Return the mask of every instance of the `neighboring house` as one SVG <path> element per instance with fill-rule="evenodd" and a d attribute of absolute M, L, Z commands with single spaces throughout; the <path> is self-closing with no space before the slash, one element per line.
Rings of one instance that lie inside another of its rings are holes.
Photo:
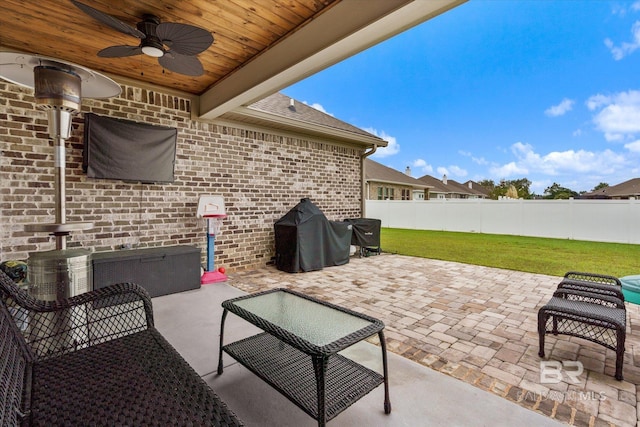
<path fill-rule="evenodd" d="M 462 199 L 487 198 L 488 194 L 487 190 L 482 188 L 480 185 L 472 181 L 462 184 L 454 180 L 448 179 L 445 174 L 441 180 L 429 175 L 425 175 L 417 180 L 432 187 L 429 193 L 429 199 Z"/>
<path fill-rule="evenodd" d="M 406 173 L 403 173 L 383 165 L 370 159 L 365 159 L 365 182 L 367 199 L 374 200 L 415 200 L 415 192 L 422 192 L 423 195 L 422 200 L 427 199 L 430 186 L 420 182 Z"/>
<path fill-rule="evenodd" d="M 489 198 L 490 196 L 490 191 L 476 182 L 471 180 L 468 181 L 464 183 L 464 187 L 465 186 L 476 195 L 477 198 L 483 198 L 481 199 Z"/>
<path fill-rule="evenodd" d="M 427 199 L 441 199 L 450 198 L 451 189 L 446 186 L 443 182 L 429 175 L 425 175 L 417 180 L 426 185 L 430 186 L 428 197 Z"/>
<path fill-rule="evenodd" d="M 418 188 L 413 190 L 413 200 L 421 201 L 428 200 L 429 198 L 429 193 L 428 191 L 424 191 L 424 189 Z M 405 174 L 408 176 L 412 177 L 412 174 L 411 169 L 408 165 L 405 170 Z"/>
<path fill-rule="evenodd" d="M 597 199 L 628 199 L 633 198 L 640 199 L 640 178 L 634 178 L 619 184 L 607 187 L 591 192 L 582 194 L 580 198 Z"/>

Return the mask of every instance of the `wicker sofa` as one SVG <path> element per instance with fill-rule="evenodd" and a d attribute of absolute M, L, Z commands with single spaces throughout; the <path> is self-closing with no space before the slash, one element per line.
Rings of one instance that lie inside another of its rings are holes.
<path fill-rule="evenodd" d="M 47 302 L 34 299 L 0 270 L 0 426 L 30 425 L 39 426 L 134 426 L 149 425 L 238 426 L 243 425 L 212 390 L 154 327 L 151 301 L 144 289 L 134 284 L 119 284 L 89 292 L 66 300 Z"/>

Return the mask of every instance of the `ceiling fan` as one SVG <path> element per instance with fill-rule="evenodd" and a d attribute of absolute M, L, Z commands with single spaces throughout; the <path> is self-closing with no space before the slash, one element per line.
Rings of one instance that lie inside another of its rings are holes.
<path fill-rule="evenodd" d="M 145 14 L 135 28 L 107 14 L 75 0 L 70 1 L 87 15 L 116 30 L 140 39 L 139 45 L 135 46 L 123 45 L 107 47 L 98 52 L 98 56 L 107 58 L 124 57 L 145 54 L 152 57 L 157 57 L 160 65 L 166 69 L 177 73 L 192 76 L 201 76 L 204 72 L 201 62 L 194 56 L 204 51 L 213 43 L 213 37 L 210 32 L 198 27 L 186 24 L 167 22 L 161 22 L 159 18 L 153 15 Z"/>

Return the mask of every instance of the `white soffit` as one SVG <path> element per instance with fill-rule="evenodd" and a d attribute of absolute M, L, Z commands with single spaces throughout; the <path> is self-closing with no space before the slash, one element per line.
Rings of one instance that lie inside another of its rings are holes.
<path fill-rule="evenodd" d="M 225 78 L 200 96 L 199 112 L 202 119 L 213 119 L 239 106 L 250 104 L 387 39 L 466 2 L 466 0 L 368 0 L 365 8 L 362 1 L 342 0 L 298 31 L 292 34 Z"/>

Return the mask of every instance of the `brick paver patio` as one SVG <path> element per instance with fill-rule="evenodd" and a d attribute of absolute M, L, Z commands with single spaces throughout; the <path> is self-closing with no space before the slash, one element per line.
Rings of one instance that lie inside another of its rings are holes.
<path fill-rule="evenodd" d="M 589 341 L 565 336 L 546 336 L 546 361 L 581 361 L 585 370 L 577 379 L 579 383 L 573 384 L 569 375 L 563 375 L 562 381 L 552 384 L 540 382 L 540 360 L 538 356 L 537 311 L 551 296 L 561 278 L 549 276 L 435 260 L 385 254 L 365 258 L 352 257 L 347 265 L 306 273 L 292 274 L 279 271 L 274 267 L 236 273 L 230 276 L 229 284 L 250 293 L 278 287 L 291 288 L 377 317 L 385 322 L 388 349 L 429 367 L 516 402 L 523 406 L 568 424 L 578 426 L 639 426 L 640 374 L 640 330 L 640 312 L 637 305 L 627 303 L 628 323 L 623 382 L 613 379 L 615 369 L 615 353 Z"/>

